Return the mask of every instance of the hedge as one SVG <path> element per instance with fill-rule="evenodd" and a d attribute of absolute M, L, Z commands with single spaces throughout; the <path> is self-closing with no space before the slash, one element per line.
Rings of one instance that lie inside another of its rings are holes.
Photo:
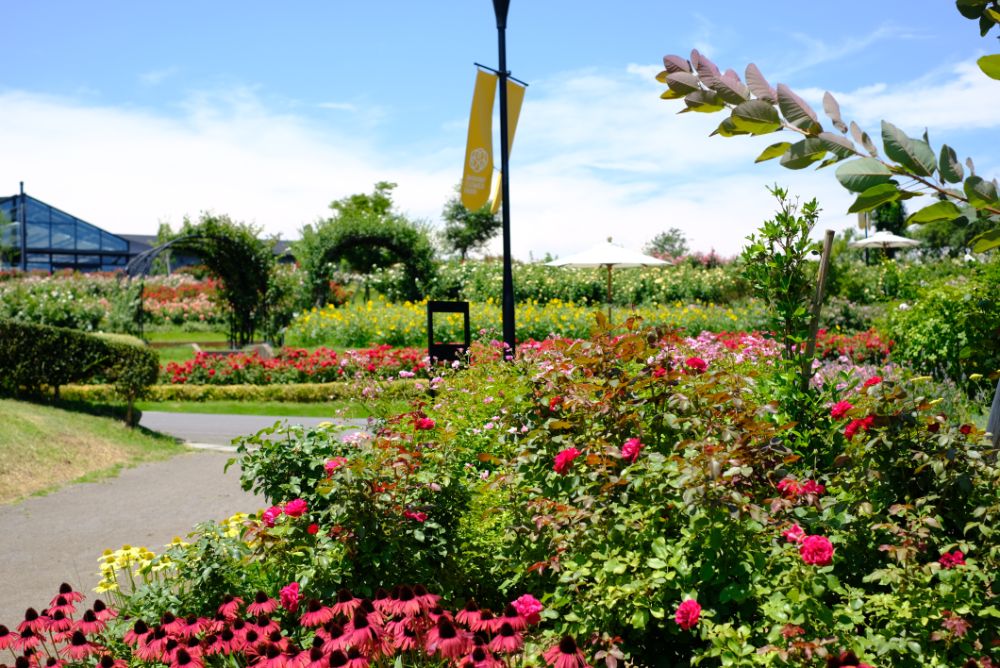
<path fill-rule="evenodd" d="M 358 398 L 356 386 L 349 383 L 333 382 L 262 385 L 175 385 L 161 384 L 150 387 L 144 396 L 151 401 L 277 401 L 311 403 Z M 117 394 L 111 385 L 66 385 L 61 392 L 65 399 L 97 402 L 114 400 Z M 415 381 L 410 379 L 400 379 L 380 384 L 382 397 L 392 399 L 408 399 L 418 396 L 420 392 Z"/>
<path fill-rule="evenodd" d="M 18 322 L 4 319 L 0 321 L 0 391 L 6 394 L 40 394 L 44 388 L 51 388 L 56 397 L 60 397 L 60 388 L 65 385 L 97 377 L 110 381 L 114 396 L 127 402 L 126 423 L 133 425 L 133 404 L 157 379 L 159 368 L 157 354 L 137 340 L 119 336 L 101 336 L 70 329 Z"/>

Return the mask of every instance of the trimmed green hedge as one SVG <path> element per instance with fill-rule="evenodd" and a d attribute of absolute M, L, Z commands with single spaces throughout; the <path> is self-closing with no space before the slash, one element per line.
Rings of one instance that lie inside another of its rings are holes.
<path fill-rule="evenodd" d="M 357 388 L 351 384 L 335 382 L 331 383 L 308 383 L 265 385 L 153 385 L 144 395 L 151 401 L 280 401 L 310 403 L 357 398 Z M 98 402 L 114 400 L 118 396 L 111 385 L 66 385 L 61 393 L 64 399 Z M 420 395 L 414 380 L 400 379 L 381 384 L 382 396 L 391 399 L 407 399 Z"/>
<path fill-rule="evenodd" d="M 126 420 L 130 425 L 134 422 L 133 405 L 157 379 L 159 368 L 157 354 L 143 345 L 140 341 L 118 336 L 104 336 L 89 334 L 76 330 L 4 320 L 0 320 L 0 390 L 5 394 L 40 394 L 44 388 L 51 388 L 58 399 L 62 386 L 100 376 L 111 382 L 115 398 L 125 400 L 128 406 Z"/>

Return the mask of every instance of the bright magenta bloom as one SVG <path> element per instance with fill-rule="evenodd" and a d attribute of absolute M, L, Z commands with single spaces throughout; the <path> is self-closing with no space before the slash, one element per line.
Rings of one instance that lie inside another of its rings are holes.
<path fill-rule="evenodd" d="M 415 428 L 418 430 L 429 430 L 435 428 L 435 422 L 433 419 L 426 417 L 420 417 L 415 420 Z"/>
<path fill-rule="evenodd" d="M 308 506 L 306 502 L 300 498 L 298 498 L 286 503 L 284 507 L 284 513 L 290 517 L 296 518 L 305 514 L 308 510 Z"/>
<path fill-rule="evenodd" d="M 581 451 L 574 447 L 570 447 L 561 451 L 556 455 L 553 469 L 561 475 L 565 475 L 568 471 L 570 465 L 573 460 L 581 454 Z"/>
<path fill-rule="evenodd" d="M 949 569 L 958 566 L 965 565 L 964 555 L 962 551 L 957 550 L 952 553 L 943 553 L 938 561 L 942 568 Z"/>
<path fill-rule="evenodd" d="M 802 527 L 797 524 L 793 524 L 791 527 L 783 531 L 782 536 L 789 542 L 801 543 L 805 539 L 806 535 Z"/>
<path fill-rule="evenodd" d="M 273 527 L 276 521 L 282 513 L 282 509 L 278 506 L 273 506 L 265 510 L 262 516 L 262 520 L 267 527 Z"/>
<path fill-rule="evenodd" d="M 864 381 L 863 386 L 865 388 L 880 384 L 884 378 L 876 375 L 869 378 Z"/>
<path fill-rule="evenodd" d="M 707 362 L 699 357 L 692 357 L 685 360 L 685 365 L 690 369 L 697 372 L 704 372 L 707 368 Z"/>
<path fill-rule="evenodd" d="M 811 535 L 804 538 L 800 544 L 800 554 L 803 561 L 807 564 L 821 566 L 831 565 L 834 549 L 831 542 L 826 537 L 817 535 Z"/>
<path fill-rule="evenodd" d="M 700 618 L 701 608 L 700 604 L 695 599 L 687 599 L 680 604 L 675 614 L 675 621 L 683 630 L 688 630 L 696 626 Z"/>
<path fill-rule="evenodd" d="M 327 475 L 332 475 L 335 470 L 347 464 L 348 462 L 347 458 L 342 456 L 337 456 L 328 461 L 324 464 L 324 468 Z"/>
<path fill-rule="evenodd" d="M 427 513 L 420 511 L 415 511 L 405 510 L 403 514 L 406 518 L 414 520 L 418 522 L 423 523 L 428 517 Z"/>
<path fill-rule="evenodd" d="M 848 401 L 839 401 L 832 406 L 830 413 L 831 417 L 835 419 L 840 419 L 855 406 Z"/>
<path fill-rule="evenodd" d="M 511 604 L 520 615 L 524 617 L 528 624 L 537 624 L 540 620 L 540 613 L 543 609 L 543 605 L 533 596 L 529 594 L 524 594 L 512 602 Z"/>
<path fill-rule="evenodd" d="M 280 601 L 282 606 L 293 613 L 297 610 L 300 598 L 300 585 L 296 582 L 292 582 L 280 590 Z"/>
<path fill-rule="evenodd" d="M 632 463 L 634 463 L 638 457 L 643 447 L 643 445 L 638 438 L 629 438 L 623 445 L 621 449 L 622 458 Z"/>
<path fill-rule="evenodd" d="M 874 416 L 870 415 L 863 418 L 852 420 L 845 428 L 844 435 L 848 440 L 852 440 L 854 435 L 860 430 L 863 429 L 867 432 L 872 428 L 874 421 Z"/>

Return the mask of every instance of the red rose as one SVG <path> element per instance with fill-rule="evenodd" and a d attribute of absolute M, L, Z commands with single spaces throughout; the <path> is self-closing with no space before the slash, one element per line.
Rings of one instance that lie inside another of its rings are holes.
<path fill-rule="evenodd" d="M 683 630 L 688 630 L 694 627 L 698 622 L 700 617 L 701 607 L 699 603 L 693 599 L 687 599 L 680 604 L 675 614 L 675 621 Z"/>
<path fill-rule="evenodd" d="M 807 564 L 821 566 L 831 565 L 834 549 L 829 539 L 823 536 L 811 535 L 804 538 L 800 544 L 800 555 L 803 561 Z"/>
<path fill-rule="evenodd" d="M 830 412 L 831 417 L 835 419 L 840 419 L 849 411 L 854 407 L 849 401 L 840 401 L 833 405 Z"/>
<path fill-rule="evenodd" d="M 562 475 L 566 474 L 572 461 L 582 453 L 576 447 L 572 447 L 563 450 L 556 455 L 553 468 L 556 472 Z"/>
<path fill-rule="evenodd" d="M 692 370 L 698 372 L 704 372 L 707 368 L 707 363 L 703 359 L 696 357 L 692 357 L 685 360 L 685 365 Z"/>
<path fill-rule="evenodd" d="M 960 434 L 961 433 L 964 435 L 968 435 L 972 430 L 972 425 L 966 424 L 964 424 L 959 427 Z"/>

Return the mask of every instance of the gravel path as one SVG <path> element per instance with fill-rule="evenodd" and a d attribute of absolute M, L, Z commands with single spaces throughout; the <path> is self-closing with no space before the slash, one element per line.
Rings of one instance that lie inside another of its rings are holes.
<path fill-rule="evenodd" d="M 47 496 L 30 498 L 16 505 L 0 506 L 0 623 L 13 628 L 22 618 L 26 607 L 44 608 L 64 581 L 88 594 L 88 603 L 97 596 L 91 592 L 98 580 L 97 559 L 105 548 L 117 549 L 124 544 L 141 545 L 157 552 L 175 536 L 184 536 L 198 522 L 223 519 L 237 512 L 253 512 L 265 506 L 264 500 L 241 491 L 238 465 L 223 473 L 225 462 L 233 456 L 229 451 L 193 450 L 165 461 L 149 463 L 122 471 L 117 477 L 96 482 L 70 485 Z M 226 450 L 234 437 L 255 432 L 280 420 L 310 425 L 324 421 L 320 418 L 206 415 L 145 412 L 141 425 L 174 436 L 183 441 Z M 363 425 L 364 420 L 350 421 L 354 429 Z"/>

